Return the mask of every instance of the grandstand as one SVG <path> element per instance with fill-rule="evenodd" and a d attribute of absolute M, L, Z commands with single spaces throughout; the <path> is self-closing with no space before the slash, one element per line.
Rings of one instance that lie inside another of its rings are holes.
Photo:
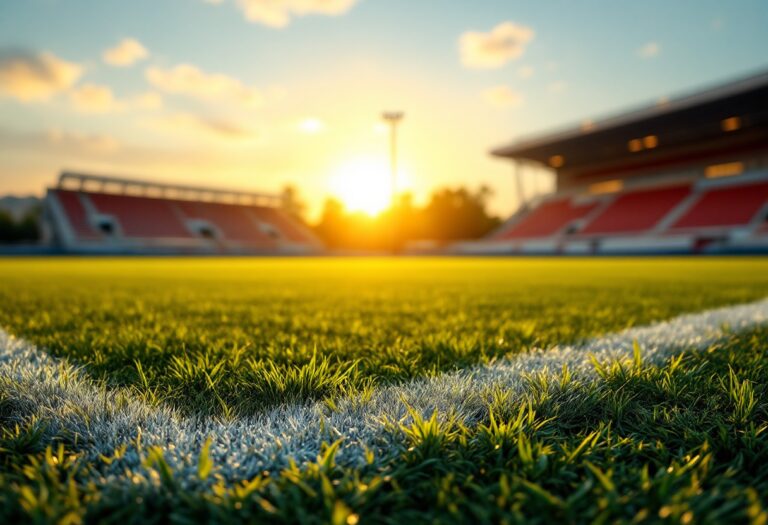
<path fill-rule="evenodd" d="M 144 181 L 63 172 L 60 176 L 56 186 L 48 189 L 45 201 L 45 213 L 52 242 L 61 251 L 73 253 L 241 254 L 307 254 L 317 252 L 321 247 L 319 241 L 304 225 L 281 210 L 281 196 L 274 195 L 189 186 L 162 184 Z"/>
<path fill-rule="evenodd" d="M 512 161 L 518 177 L 522 166 L 535 165 L 553 171 L 557 185 L 554 193 L 524 204 L 513 217 L 481 242 L 459 244 L 458 251 L 480 253 L 603 254 L 622 253 L 711 253 L 768 251 L 768 72 L 698 93 L 659 103 L 622 115 L 498 148 L 491 154 Z"/>

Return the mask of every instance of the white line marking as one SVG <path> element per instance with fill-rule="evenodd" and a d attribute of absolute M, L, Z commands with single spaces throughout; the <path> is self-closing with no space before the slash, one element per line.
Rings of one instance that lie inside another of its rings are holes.
<path fill-rule="evenodd" d="M 94 383 L 75 368 L 0 330 L 0 393 L 15 403 L 18 419 L 34 414 L 46 422 L 54 435 L 75 436 L 88 461 L 96 461 L 99 454 L 107 454 L 141 436 L 141 444 L 162 446 L 166 458 L 183 484 L 195 485 L 198 453 L 207 437 L 213 438 L 211 454 L 220 476 L 229 481 L 248 479 L 262 471 L 282 468 L 291 458 L 300 464 L 317 459 L 322 443 L 343 438 L 337 458 L 341 464 L 362 464 L 366 448 L 373 450 L 379 458 L 401 443 L 402 437 L 389 431 L 383 421 L 398 421 L 408 416 L 407 405 L 427 417 L 436 409 L 444 418 L 449 413 L 470 424 L 485 414 L 484 393 L 497 386 L 518 397 L 525 386 L 525 375 L 538 371 L 556 377 L 566 365 L 577 378 L 594 380 L 597 376 L 588 356 L 592 354 L 601 362 L 632 357 L 633 340 L 640 344 L 644 362 L 658 364 L 683 349 L 703 349 L 724 338 L 728 330 L 739 331 L 768 323 L 768 300 L 680 316 L 671 320 L 594 339 L 579 347 L 563 346 L 544 351 L 533 351 L 491 364 L 375 390 L 370 399 L 349 398 L 340 401 L 332 412 L 321 403 L 282 406 L 259 415 L 224 423 L 210 418 L 184 417 L 169 408 L 146 406 L 124 391 L 109 390 Z M 97 483 L 120 483 L 149 477 L 142 463 L 143 451 L 131 444 L 123 458 L 108 465 L 100 463 Z"/>

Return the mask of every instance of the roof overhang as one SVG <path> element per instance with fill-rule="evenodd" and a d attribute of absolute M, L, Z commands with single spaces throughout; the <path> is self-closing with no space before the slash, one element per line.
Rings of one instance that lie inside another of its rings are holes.
<path fill-rule="evenodd" d="M 734 134 L 748 132 L 753 134 L 760 129 L 768 130 L 768 72 L 760 74 L 685 96 L 662 102 L 620 115 L 546 135 L 527 139 L 492 150 L 493 155 L 506 158 L 533 161 L 548 165 L 553 157 L 559 157 L 566 167 L 581 166 L 626 158 L 633 156 L 628 146 L 631 141 L 653 136 L 657 144 L 653 146 L 654 153 L 698 143 L 715 141 L 724 134 L 722 126 L 724 120 L 733 117 L 739 117 L 739 128 Z"/>

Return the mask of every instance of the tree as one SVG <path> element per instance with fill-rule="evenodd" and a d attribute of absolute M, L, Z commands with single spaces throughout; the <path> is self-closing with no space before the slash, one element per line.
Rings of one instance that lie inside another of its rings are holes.
<path fill-rule="evenodd" d="M 432 196 L 430 201 L 424 210 L 426 234 L 427 238 L 440 241 L 449 241 L 481 238 L 500 224 L 501 220 L 490 215 L 486 210 L 487 202 L 494 192 L 487 186 L 481 186 L 475 193 L 463 187 L 454 189 L 447 188 L 436 191 Z"/>
<path fill-rule="evenodd" d="M 319 221 L 315 227 L 317 233 L 329 247 L 340 247 L 343 243 L 340 242 L 343 236 L 343 232 L 347 229 L 345 215 L 346 213 L 343 205 L 339 200 L 332 198 L 327 198 Z"/>
<path fill-rule="evenodd" d="M 295 186 L 289 184 L 284 186 L 281 195 L 281 203 L 280 207 L 284 212 L 301 221 L 304 222 L 304 216 L 306 209 L 306 205 L 300 197 L 298 190 Z"/>
<path fill-rule="evenodd" d="M 40 237 L 40 213 L 37 208 L 28 212 L 19 222 L 15 222 L 10 214 L 4 211 L 0 210 L 0 244 L 8 244 L 26 242 L 26 243 L 39 241 Z"/>
<path fill-rule="evenodd" d="M 21 242 L 35 242 L 39 241 L 41 237 L 40 224 L 40 214 L 37 210 L 28 212 L 18 223 L 16 227 L 18 240 Z"/>
<path fill-rule="evenodd" d="M 0 211 L 0 243 L 11 243 L 16 241 L 16 228 L 12 217 L 7 213 L 1 210 Z"/>
<path fill-rule="evenodd" d="M 487 212 L 487 203 L 493 192 L 488 187 L 482 186 L 474 192 L 462 187 L 454 189 L 446 188 L 434 192 L 428 204 L 423 209 L 414 205 L 412 195 L 408 194 L 400 195 L 394 206 L 374 218 L 362 213 L 351 213 L 345 210 L 341 202 L 332 198 L 326 200 L 319 222 L 315 226 L 315 230 L 328 247 L 361 250 L 383 250 L 400 249 L 409 242 L 419 240 L 433 240 L 441 243 L 482 237 L 499 225 L 501 221 Z"/>

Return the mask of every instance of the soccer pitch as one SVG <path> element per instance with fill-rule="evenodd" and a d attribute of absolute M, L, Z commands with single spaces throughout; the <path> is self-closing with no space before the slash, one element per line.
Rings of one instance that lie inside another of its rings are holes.
<path fill-rule="evenodd" d="M 752 302 L 768 297 L 768 259 L 459 259 L 175 259 L 0 259 L 0 328 L 24 341 L 8 341 L 0 363 L 0 469 L 0 516 L 7 521 L 97 521 L 108 515 L 121 522 L 196 520 L 341 523 L 592 521 L 764 522 L 768 477 L 767 328 L 756 321 L 734 327 L 768 309 L 765 304 L 696 317 L 677 316 Z M 629 360 L 589 358 L 629 346 Z M 655 331 L 634 330 L 611 340 L 601 336 L 664 321 Z M 530 350 L 554 348 L 549 357 Z"/>

